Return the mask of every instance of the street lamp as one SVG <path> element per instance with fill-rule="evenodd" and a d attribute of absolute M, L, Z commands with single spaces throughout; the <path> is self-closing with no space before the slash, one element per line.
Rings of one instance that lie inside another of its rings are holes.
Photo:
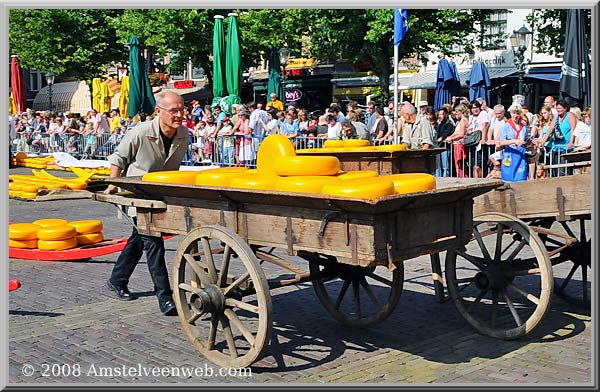
<path fill-rule="evenodd" d="M 513 33 L 510 37 L 511 46 L 512 46 L 514 54 L 514 63 L 516 68 L 519 73 L 518 80 L 518 94 L 523 96 L 523 77 L 525 72 L 526 63 L 524 54 L 527 49 L 530 40 L 533 33 L 530 31 L 523 25 L 522 27 L 517 30 L 513 31 Z"/>
<path fill-rule="evenodd" d="M 284 105 L 287 100 L 286 97 L 285 83 L 286 79 L 286 67 L 288 60 L 288 59 L 290 52 L 286 47 L 283 47 L 279 49 L 279 59 L 280 63 L 283 68 L 282 84 L 283 88 L 283 99 Z"/>
<path fill-rule="evenodd" d="M 46 75 L 45 74 L 47 85 L 48 85 L 48 89 L 49 109 L 51 113 L 52 111 L 52 85 L 54 84 L 54 80 L 55 76 L 52 72 L 53 71 L 48 71 Z"/>

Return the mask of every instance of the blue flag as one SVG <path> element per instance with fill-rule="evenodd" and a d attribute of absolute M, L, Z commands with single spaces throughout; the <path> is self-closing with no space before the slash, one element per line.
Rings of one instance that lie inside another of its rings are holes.
<path fill-rule="evenodd" d="M 394 45 L 399 45 L 403 39 L 407 32 L 409 27 L 408 24 L 408 9 L 394 9 Z"/>

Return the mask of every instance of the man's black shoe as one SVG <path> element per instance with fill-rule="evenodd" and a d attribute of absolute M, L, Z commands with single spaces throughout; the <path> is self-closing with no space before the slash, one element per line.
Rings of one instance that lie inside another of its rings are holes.
<path fill-rule="evenodd" d="M 127 288 L 128 287 L 118 287 L 112 284 L 109 278 L 106 283 L 107 288 L 114 292 L 119 300 L 123 301 L 127 301 L 135 299 L 133 297 Z"/>
<path fill-rule="evenodd" d="M 163 302 L 159 302 L 159 306 L 162 313 L 166 316 L 173 316 L 177 315 L 177 312 L 175 303 L 171 300 L 167 300 Z"/>

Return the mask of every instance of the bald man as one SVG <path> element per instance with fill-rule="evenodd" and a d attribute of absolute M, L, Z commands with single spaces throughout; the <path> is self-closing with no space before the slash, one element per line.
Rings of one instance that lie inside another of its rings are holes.
<path fill-rule="evenodd" d="M 154 119 L 140 124 L 128 131 L 113 154 L 108 157 L 111 167 L 111 177 L 130 176 L 141 176 L 149 172 L 172 170 L 178 170 L 189 146 L 189 130 L 181 124 L 184 116 L 184 101 L 180 95 L 167 90 L 157 96 Z M 134 226 L 126 245 L 116 262 L 111 275 L 106 284 L 119 300 L 127 301 L 134 299 L 127 287 L 130 278 L 144 251 L 146 252 L 147 265 L 154 285 L 154 290 L 158 299 L 160 311 L 165 315 L 176 315 L 176 309 L 172 296 L 172 291 L 164 258 L 165 250 L 163 238 L 139 234 Z M 110 185 L 104 192 L 108 194 L 116 192 L 116 186 Z M 132 216 L 135 224 L 135 212 L 131 209 L 127 212 Z"/>
<path fill-rule="evenodd" d="M 409 149 L 428 149 L 433 147 L 437 147 L 437 138 L 435 130 L 426 117 L 419 116 L 415 107 L 410 103 L 404 103 L 401 108 L 401 114 L 404 121 L 402 128 L 402 143 L 407 144 Z"/>

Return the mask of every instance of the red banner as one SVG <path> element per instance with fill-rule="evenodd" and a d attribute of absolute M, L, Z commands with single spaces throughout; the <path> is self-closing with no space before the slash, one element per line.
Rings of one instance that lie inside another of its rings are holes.
<path fill-rule="evenodd" d="M 173 86 L 177 89 L 191 88 L 194 87 L 194 84 L 192 80 L 177 80 L 179 81 L 174 81 Z"/>

